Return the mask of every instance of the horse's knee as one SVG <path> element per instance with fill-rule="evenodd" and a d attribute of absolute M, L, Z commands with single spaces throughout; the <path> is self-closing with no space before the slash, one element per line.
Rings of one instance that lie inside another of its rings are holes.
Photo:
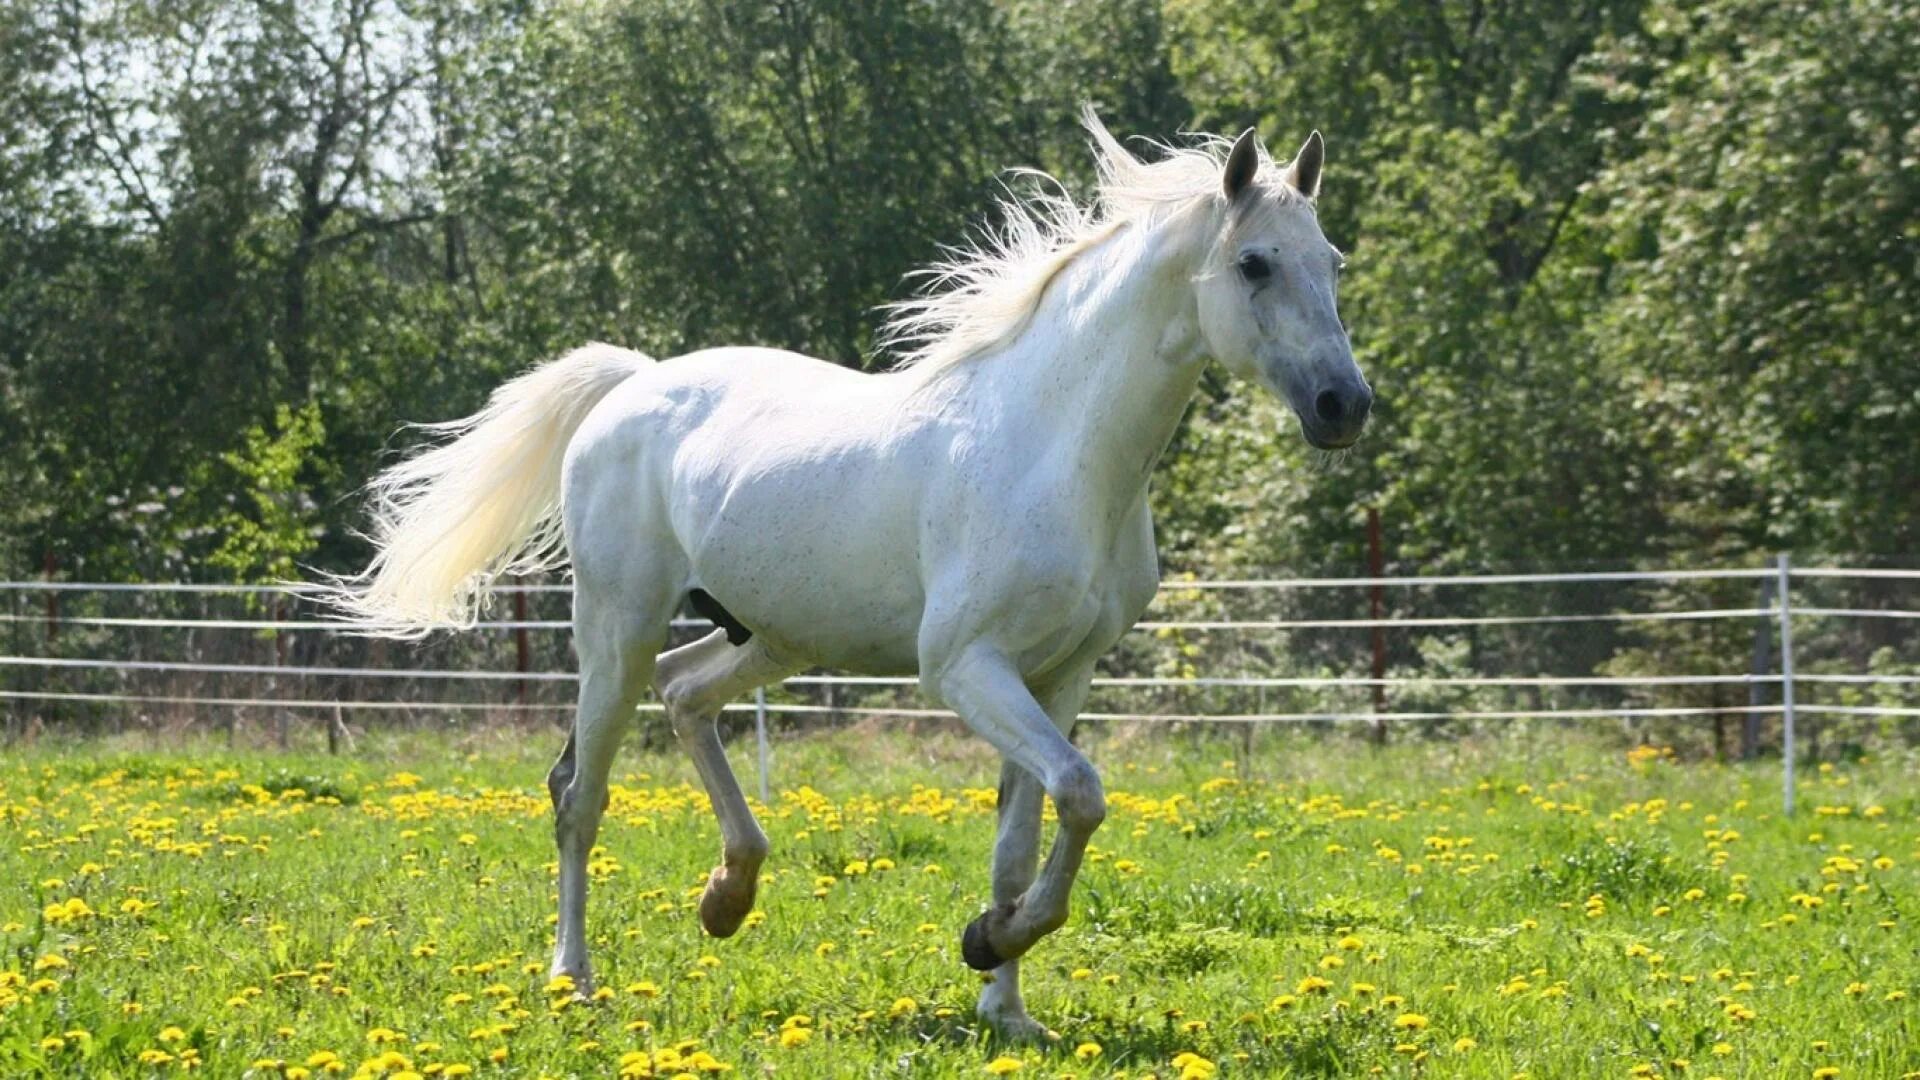
<path fill-rule="evenodd" d="M 752 828 L 747 836 L 736 838 L 724 847 L 723 859 L 729 868 L 738 868 L 750 872 L 757 872 L 770 853 L 770 841 L 758 828 Z"/>
<path fill-rule="evenodd" d="M 1048 792 L 1054 802 L 1058 816 L 1063 826 L 1088 834 L 1099 827 L 1106 814 L 1106 803 L 1103 786 L 1099 773 L 1091 763 L 1081 758 L 1063 770 L 1053 779 Z"/>

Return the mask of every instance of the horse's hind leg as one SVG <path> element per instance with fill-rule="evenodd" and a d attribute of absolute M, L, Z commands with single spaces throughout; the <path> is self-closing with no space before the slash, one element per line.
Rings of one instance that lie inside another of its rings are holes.
<path fill-rule="evenodd" d="M 664 641 L 673 609 L 670 590 L 653 604 L 627 590 L 600 587 L 583 574 L 576 588 L 574 624 L 580 671 L 577 714 L 566 748 L 547 778 L 555 809 L 555 832 L 559 855 L 559 913 L 552 975 L 570 977 L 579 996 L 592 993 L 585 924 L 588 861 L 608 799 L 607 781 L 616 750 L 652 677 L 655 653 Z"/>
<path fill-rule="evenodd" d="M 753 906 L 760 867 L 768 851 L 768 841 L 752 813 L 724 753 L 715 722 L 724 704 L 741 693 L 784 677 L 796 668 L 773 659 L 759 637 L 738 646 L 729 644 L 725 631 L 719 631 L 659 657 L 654 684 L 678 739 L 694 761 L 719 821 L 723 842 L 723 864 L 712 871 L 700 905 L 701 922 L 710 935 L 723 938 L 733 935 Z"/>

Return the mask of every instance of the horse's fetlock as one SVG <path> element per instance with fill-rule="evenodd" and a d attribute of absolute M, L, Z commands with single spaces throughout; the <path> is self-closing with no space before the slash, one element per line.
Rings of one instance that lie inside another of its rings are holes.
<path fill-rule="evenodd" d="M 1064 926 L 1068 920 L 1069 913 L 1067 904 L 1060 904 L 1056 909 L 1040 915 L 1035 919 L 1035 926 L 1040 936 L 1050 934 Z"/>
<path fill-rule="evenodd" d="M 743 838 L 727 846 L 724 855 L 724 863 L 730 871 L 736 869 L 756 872 L 770 853 L 770 842 L 764 834 L 755 829 L 753 834 Z"/>

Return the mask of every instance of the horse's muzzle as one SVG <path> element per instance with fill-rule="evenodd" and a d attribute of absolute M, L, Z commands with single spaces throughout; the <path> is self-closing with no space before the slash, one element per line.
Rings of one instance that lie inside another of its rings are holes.
<path fill-rule="evenodd" d="M 1303 434 L 1310 445 L 1323 450 L 1341 449 L 1352 445 L 1359 437 L 1367 421 L 1373 400 L 1371 388 L 1363 381 L 1354 379 L 1338 381 L 1323 388 L 1312 399 L 1311 408 L 1300 413 Z"/>

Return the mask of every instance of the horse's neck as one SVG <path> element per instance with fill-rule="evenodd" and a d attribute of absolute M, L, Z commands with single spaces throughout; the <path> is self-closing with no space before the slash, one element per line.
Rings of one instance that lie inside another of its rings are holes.
<path fill-rule="evenodd" d="M 976 390 L 996 396 L 998 415 L 1024 427 L 1019 437 L 1033 441 L 1039 454 L 1064 458 L 1076 497 L 1098 499 L 1123 514 L 1143 493 L 1152 468 L 1166 448 L 1193 393 L 1203 365 L 1191 283 L 1202 228 L 1184 215 L 1152 227 L 1126 226 L 1072 261 L 1049 286 L 1045 297 L 1020 336 L 968 374 L 981 380 Z"/>

